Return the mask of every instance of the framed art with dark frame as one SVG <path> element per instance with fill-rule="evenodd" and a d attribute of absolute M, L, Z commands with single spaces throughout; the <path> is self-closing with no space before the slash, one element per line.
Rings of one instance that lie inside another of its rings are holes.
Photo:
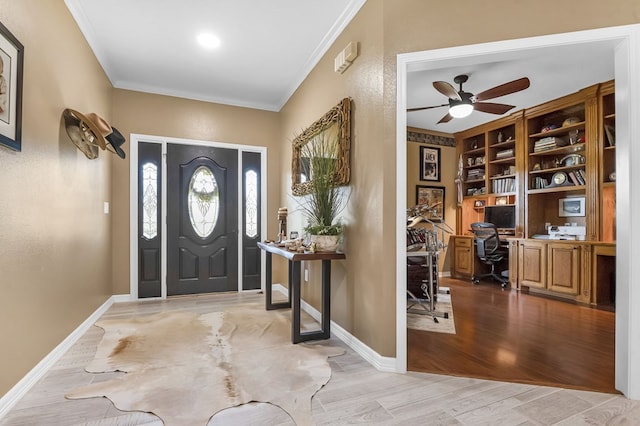
<path fill-rule="evenodd" d="M 425 181 L 431 181 L 440 182 L 440 171 L 441 153 L 440 148 L 433 147 L 421 146 L 420 149 L 420 180 Z"/>
<path fill-rule="evenodd" d="M 424 217 L 431 220 L 444 220 L 445 187 L 434 187 L 432 186 L 416 185 L 416 205 L 426 205 L 430 207 L 425 213 Z"/>
<path fill-rule="evenodd" d="M 24 56 L 24 47 L 2 23 L 0 23 L 0 144 L 16 151 L 21 151 L 22 147 L 21 136 L 22 100 L 23 68 Z"/>

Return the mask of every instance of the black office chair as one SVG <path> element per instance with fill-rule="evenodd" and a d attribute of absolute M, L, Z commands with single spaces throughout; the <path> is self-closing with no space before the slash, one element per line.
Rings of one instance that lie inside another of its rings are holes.
<path fill-rule="evenodd" d="M 491 223 L 478 222 L 471 224 L 471 228 L 474 234 L 476 246 L 476 252 L 479 259 L 485 264 L 490 265 L 491 269 L 490 273 L 472 276 L 472 281 L 475 285 L 483 278 L 490 277 L 499 282 L 504 290 L 508 284 L 508 278 L 504 276 L 505 272 L 498 274 L 496 271 L 496 265 L 500 263 L 505 257 L 507 253 L 501 249 L 501 246 L 498 231 L 495 225 Z M 508 276 L 508 271 L 506 273 Z"/>

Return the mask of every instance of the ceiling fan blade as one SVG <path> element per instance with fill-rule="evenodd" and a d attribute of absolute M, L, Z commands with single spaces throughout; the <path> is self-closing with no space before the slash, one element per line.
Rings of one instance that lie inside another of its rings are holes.
<path fill-rule="evenodd" d="M 448 104 L 441 104 L 443 105 L 430 106 L 426 107 L 410 108 L 407 109 L 407 112 L 417 111 L 436 108 L 437 108 L 450 105 Z"/>
<path fill-rule="evenodd" d="M 441 81 L 434 81 L 433 84 L 434 88 L 441 93 L 451 99 L 461 100 L 460 96 L 453 86 L 447 82 Z"/>
<path fill-rule="evenodd" d="M 453 119 L 453 115 L 452 117 L 448 112 L 445 116 L 440 119 L 437 124 L 446 123 Z"/>
<path fill-rule="evenodd" d="M 495 87 L 484 91 L 480 93 L 475 96 L 476 101 L 482 101 L 491 99 L 520 91 L 525 89 L 530 86 L 530 82 L 528 78 L 524 77 Z"/>
<path fill-rule="evenodd" d="M 515 107 L 514 105 L 510 105 L 498 103 L 482 102 L 477 102 L 473 104 L 475 110 L 487 113 L 496 114 L 503 114 Z"/>

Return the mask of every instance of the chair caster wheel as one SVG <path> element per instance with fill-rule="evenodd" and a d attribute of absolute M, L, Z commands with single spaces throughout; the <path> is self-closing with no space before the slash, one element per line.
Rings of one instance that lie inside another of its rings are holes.
<path fill-rule="evenodd" d="M 472 277 L 471 282 L 472 280 L 472 284 L 476 285 L 478 284 L 480 280 L 475 277 Z"/>

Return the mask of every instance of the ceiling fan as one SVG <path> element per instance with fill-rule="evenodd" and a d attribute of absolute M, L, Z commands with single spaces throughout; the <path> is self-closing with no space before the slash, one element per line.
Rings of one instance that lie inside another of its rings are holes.
<path fill-rule="evenodd" d="M 490 102 L 484 102 L 484 101 L 520 91 L 529 87 L 530 83 L 529 79 L 525 77 L 505 83 L 484 91 L 476 95 L 472 93 L 463 91 L 462 86 L 468 79 L 468 75 L 459 75 L 454 78 L 454 82 L 460 86 L 458 92 L 450 83 L 442 81 L 434 81 L 433 85 L 435 89 L 449 98 L 449 102 L 445 104 L 432 106 L 406 109 L 408 112 L 417 111 L 441 107 L 445 106 L 449 106 L 449 111 L 437 124 L 445 123 L 454 118 L 460 118 L 468 116 L 474 110 L 488 113 L 502 115 L 516 106 Z"/>

